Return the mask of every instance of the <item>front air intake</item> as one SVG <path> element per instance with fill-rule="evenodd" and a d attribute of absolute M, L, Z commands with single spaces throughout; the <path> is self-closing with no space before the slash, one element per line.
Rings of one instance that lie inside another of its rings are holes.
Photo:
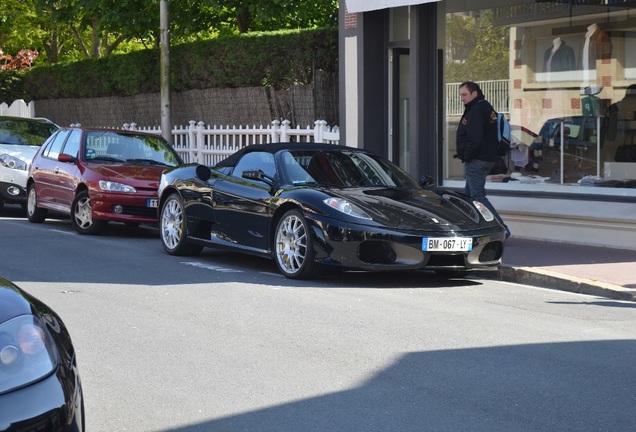
<path fill-rule="evenodd" d="M 396 254 L 389 244 L 387 242 L 379 241 L 365 241 L 359 246 L 358 253 L 358 258 L 363 262 L 370 264 L 393 264 L 396 259 Z"/>

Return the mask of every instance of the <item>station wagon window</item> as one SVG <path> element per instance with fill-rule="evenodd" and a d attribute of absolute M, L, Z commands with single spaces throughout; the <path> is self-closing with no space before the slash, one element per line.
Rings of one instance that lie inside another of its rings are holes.
<path fill-rule="evenodd" d="M 70 131 L 61 131 L 57 134 L 53 140 L 44 151 L 44 156 L 53 159 L 57 159 L 60 153 L 66 139 L 70 133 Z"/>

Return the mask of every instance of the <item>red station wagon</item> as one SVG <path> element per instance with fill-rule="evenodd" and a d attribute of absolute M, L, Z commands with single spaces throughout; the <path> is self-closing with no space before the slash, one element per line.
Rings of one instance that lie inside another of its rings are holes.
<path fill-rule="evenodd" d="M 159 136 L 142 132 L 106 129 L 64 128 L 52 135 L 42 146 L 34 158 L 30 168 L 27 184 L 27 216 L 30 222 L 39 223 L 44 222 L 48 211 L 69 215 L 73 227 L 81 234 L 99 234 L 110 220 L 134 225 L 157 222 L 157 192 L 160 176 L 165 169 L 181 164 L 181 159 L 168 142 Z"/>

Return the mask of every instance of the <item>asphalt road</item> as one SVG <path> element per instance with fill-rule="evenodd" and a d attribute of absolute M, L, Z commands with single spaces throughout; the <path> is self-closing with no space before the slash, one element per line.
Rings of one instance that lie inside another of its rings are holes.
<path fill-rule="evenodd" d="M 211 250 L 193 258 L 172 257 L 163 252 L 156 228 L 144 227 L 133 229 L 112 223 L 102 236 L 77 236 L 67 220 L 48 220 L 43 224 L 31 224 L 10 207 L 0 215 L 0 274 L 45 301 L 62 316 L 73 337 L 85 394 L 88 432 L 139 431 L 490 431 L 632 431 L 636 426 L 636 304 L 482 279 L 444 280 L 430 273 L 386 274 L 329 274 L 318 280 L 296 282 L 280 277 L 273 262 Z"/>

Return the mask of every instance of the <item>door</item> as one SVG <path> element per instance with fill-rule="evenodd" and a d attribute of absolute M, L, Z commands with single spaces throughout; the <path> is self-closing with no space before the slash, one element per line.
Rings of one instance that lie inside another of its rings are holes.
<path fill-rule="evenodd" d="M 36 155 L 33 161 L 31 175 L 35 183 L 37 195 L 38 205 L 55 208 L 55 199 L 57 184 L 57 172 L 59 164 L 57 158 L 70 132 L 67 130 L 62 130 L 42 149 L 41 154 Z"/>
<path fill-rule="evenodd" d="M 255 151 L 244 155 L 234 168 L 231 174 L 216 181 L 214 185 L 213 199 L 214 203 L 214 213 L 217 223 L 213 227 L 212 234 L 223 241 L 229 241 L 234 245 L 262 253 L 268 250 L 269 242 L 269 224 L 271 219 L 270 202 L 272 195 L 271 187 L 262 181 L 242 178 L 241 173 L 246 170 L 260 169 L 270 176 L 275 178 L 276 172 L 273 153 Z"/>
<path fill-rule="evenodd" d="M 60 153 L 72 156 L 75 160 L 71 162 L 58 162 L 56 169 L 56 184 L 55 197 L 57 204 L 69 209 L 74 199 L 79 176 L 79 172 L 76 160 L 80 157 L 80 145 L 82 133 L 80 130 L 73 130 L 70 135 Z"/>

